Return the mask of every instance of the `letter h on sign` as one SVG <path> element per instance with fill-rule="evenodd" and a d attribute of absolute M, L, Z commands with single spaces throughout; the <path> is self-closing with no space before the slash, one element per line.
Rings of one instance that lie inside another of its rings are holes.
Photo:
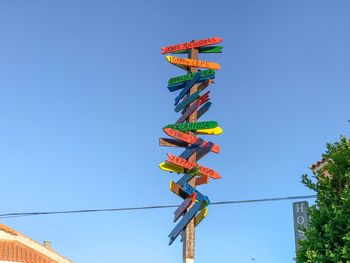
<path fill-rule="evenodd" d="M 307 228 L 308 223 L 309 219 L 308 210 L 308 203 L 305 201 L 301 202 L 297 202 L 293 203 L 293 214 L 294 222 L 295 242 L 296 250 L 298 250 L 299 246 L 299 240 L 303 240 L 306 239 L 303 229 Z"/>

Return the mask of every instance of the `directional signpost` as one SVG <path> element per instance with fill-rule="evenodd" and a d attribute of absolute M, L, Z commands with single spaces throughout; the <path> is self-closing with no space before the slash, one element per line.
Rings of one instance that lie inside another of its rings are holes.
<path fill-rule="evenodd" d="M 169 235 L 169 246 L 173 243 L 180 234 L 181 236 L 181 242 L 183 242 L 183 263 L 194 263 L 194 257 L 195 229 L 206 216 L 208 212 L 209 198 L 197 190 L 196 186 L 206 184 L 213 179 L 220 179 L 221 175 L 211 168 L 202 165 L 197 162 L 207 155 L 211 152 L 220 153 L 220 147 L 212 142 L 204 140 L 196 135 L 218 135 L 222 133 L 222 129 L 219 125 L 217 121 L 198 121 L 210 108 L 212 104 L 209 100 L 210 90 L 202 94 L 203 90 L 211 86 L 215 77 L 215 71 L 221 67 L 218 63 L 204 60 L 198 60 L 198 54 L 215 53 L 222 53 L 222 46 L 215 45 L 223 40 L 218 37 L 206 38 L 208 39 L 197 40 L 169 46 L 163 47 L 161 54 L 175 54 L 177 56 L 167 55 L 166 60 L 172 64 L 187 71 L 187 74 L 177 76 L 169 79 L 167 87 L 170 92 L 179 92 L 175 99 L 174 111 L 181 114 L 176 122 L 165 126 L 162 130 L 171 138 L 160 138 L 159 142 L 160 146 L 165 146 L 185 149 L 180 155 L 167 154 L 167 159 L 159 165 L 162 170 L 183 175 L 175 182 L 170 180 L 170 190 L 184 200 L 174 213 L 174 220 L 177 224 Z M 187 54 L 189 57 L 181 57 L 181 54 Z"/>

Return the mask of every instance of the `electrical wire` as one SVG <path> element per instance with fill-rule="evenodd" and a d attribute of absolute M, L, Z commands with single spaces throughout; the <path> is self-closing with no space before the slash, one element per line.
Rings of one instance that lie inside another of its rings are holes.
<path fill-rule="evenodd" d="M 135 210 L 144 210 L 159 209 L 172 208 L 176 208 L 180 205 L 155 205 L 153 206 L 127 207 L 123 208 L 119 208 L 97 209 L 73 210 L 61 211 L 34 212 L 22 212 L 12 213 L 0 214 L 0 218 L 10 218 L 30 216 L 44 215 L 65 214 L 91 213 L 104 212 L 130 211 Z M 269 202 L 276 201 L 281 201 L 303 199 L 309 199 L 316 198 L 316 195 L 306 195 L 304 196 L 293 196 L 285 197 L 269 198 L 259 199 L 243 200 L 229 201 L 213 202 L 208 205 L 212 205 L 210 206 L 217 205 L 240 204 L 245 203 Z"/>

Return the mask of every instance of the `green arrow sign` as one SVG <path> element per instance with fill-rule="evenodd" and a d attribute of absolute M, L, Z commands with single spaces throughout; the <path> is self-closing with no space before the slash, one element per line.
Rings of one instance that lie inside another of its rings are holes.
<path fill-rule="evenodd" d="M 191 73 L 189 74 L 183 75 L 171 78 L 170 80 L 169 78 L 168 85 L 171 86 L 169 85 L 174 85 L 180 83 L 191 80 L 196 74 L 197 73 Z M 201 78 L 207 77 L 211 75 L 214 75 L 215 77 L 215 71 L 210 69 L 208 70 L 201 71 Z"/>
<path fill-rule="evenodd" d="M 193 130 L 210 129 L 215 128 L 218 126 L 218 122 L 214 121 L 207 121 L 203 122 L 187 123 L 182 123 L 170 124 L 162 128 L 170 128 L 181 131 L 189 131 Z"/>

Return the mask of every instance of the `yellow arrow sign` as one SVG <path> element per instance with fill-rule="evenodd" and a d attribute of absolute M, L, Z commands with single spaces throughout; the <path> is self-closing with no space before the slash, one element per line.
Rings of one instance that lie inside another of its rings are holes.
<path fill-rule="evenodd" d="M 199 212 L 195 218 L 195 226 L 197 226 L 206 216 L 208 212 L 208 208 L 205 208 L 203 209 Z"/>
<path fill-rule="evenodd" d="M 179 173 L 184 173 L 184 168 L 181 167 L 176 165 L 164 162 L 163 162 L 159 164 L 160 169 L 164 170 L 165 171 Z"/>
<path fill-rule="evenodd" d="M 215 128 L 206 129 L 202 129 L 196 130 L 197 135 L 198 134 L 213 135 L 218 135 L 222 134 L 223 131 L 221 127 L 217 127 Z"/>

